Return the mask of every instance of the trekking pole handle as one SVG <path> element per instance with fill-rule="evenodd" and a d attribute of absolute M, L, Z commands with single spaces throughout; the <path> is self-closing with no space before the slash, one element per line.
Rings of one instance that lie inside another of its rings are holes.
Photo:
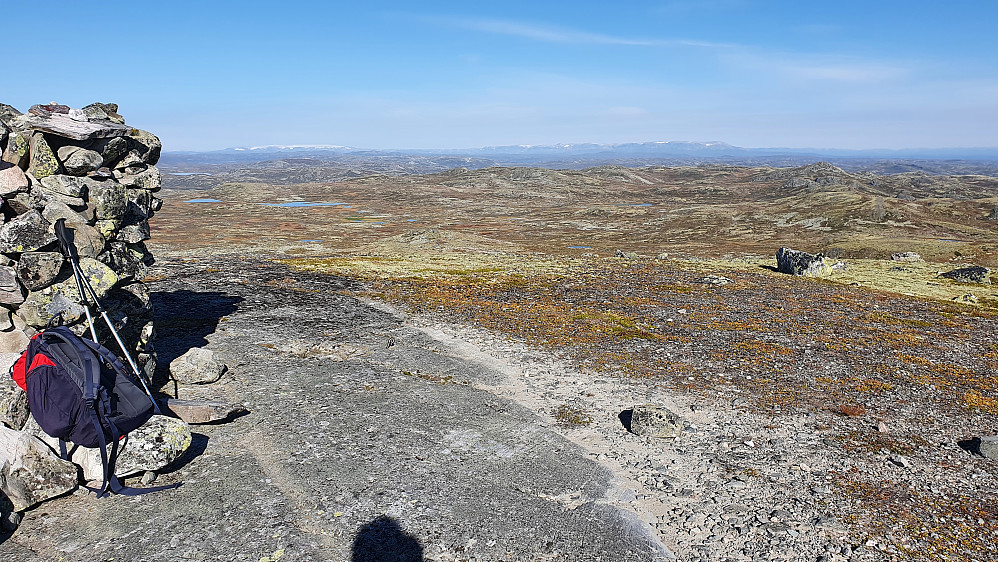
<path fill-rule="evenodd" d="M 79 259 L 71 233 L 67 231 L 65 224 L 65 218 L 60 218 L 56 220 L 54 227 L 55 234 L 60 246 L 61 253 L 67 258 L 73 260 Z"/>

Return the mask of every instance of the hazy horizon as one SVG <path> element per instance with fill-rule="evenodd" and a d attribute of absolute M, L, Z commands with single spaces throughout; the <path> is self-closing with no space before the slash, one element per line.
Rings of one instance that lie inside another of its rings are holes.
<path fill-rule="evenodd" d="M 8 29 L 7 45 L 31 45 L 31 79 L 11 69 L 4 77 L 3 101 L 24 111 L 33 104 L 57 101 L 77 108 L 95 101 L 118 103 L 129 124 L 158 134 L 169 151 L 208 151 L 243 146 L 310 144 L 353 146 L 387 150 L 596 143 L 611 144 L 660 140 L 719 141 L 742 147 L 834 147 L 838 149 L 978 148 L 998 146 L 998 40 L 989 27 L 998 17 L 998 2 L 943 4 L 925 1 L 875 3 L 846 0 L 831 5 L 760 0 L 646 0 L 611 6 L 595 1 L 474 4 L 453 1 L 348 3 L 311 1 L 218 3 L 182 1 L 128 5 L 101 0 L 84 4 L 58 0 L 46 4 L 44 41 L 38 35 L 36 9 L 27 3 L 4 8 L 11 21 L 25 22 Z M 79 23 L 99 20 L 99 34 Z"/>
<path fill-rule="evenodd" d="M 372 147 L 329 144 L 266 144 L 251 146 L 229 146 L 217 148 L 188 150 L 163 148 L 165 152 L 207 152 L 233 150 L 298 149 L 336 149 L 366 151 L 431 151 L 435 150 L 446 151 L 473 151 L 487 149 L 514 147 L 525 148 L 566 147 L 587 145 L 610 146 L 682 143 L 705 144 L 724 144 L 736 149 L 755 150 L 827 151 L 880 152 L 987 150 L 998 151 L 998 146 L 954 146 L 950 147 L 928 146 L 916 146 L 897 148 L 874 147 L 870 148 L 847 148 L 835 146 L 737 146 L 722 140 L 696 141 L 674 139 L 669 141 L 653 140 L 642 141 L 638 140 L 612 143 L 590 142 L 559 142 L 547 144 L 534 144 L 516 143 L 504 145 L 466 146 L 438 146 L 422 148 L 406 147 Z"/>

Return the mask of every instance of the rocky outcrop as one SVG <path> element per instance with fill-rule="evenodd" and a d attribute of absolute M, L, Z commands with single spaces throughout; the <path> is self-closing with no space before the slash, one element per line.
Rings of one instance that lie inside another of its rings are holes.
<path fill-rule="evenodd" d="M 824 257 L 821 253 L 814 255 L 804 252 L 784 247 L 779 249 L 776 254 L 777 268 L 779 272 L 798 276 L 822 276 L 831 273 L 831 267 L 825 263 Z"/>
<path fill-rule="evenodd" d="M 891 257 L 892 261 L 905 262 L 917 262 L 922 261 L 921 257 L 918 253 L 912 252 L 902 252 L 898 253 L 893 253 Z"/>
<path fill-rule="evenodd" d="M 161 175 L 156 166 L 162 146 L 156 135 L 126 125 L 115 104 L 96 103 L 79 109 L 54 103 L 32 106 L 24 115 L 9 105 L 0 104 L 0 181 L 3 217 L 0 236 L 0 350 L 20 351 L 26 343 L 26 337 L 46 326 L 58 314 L 80 334 L 85 330 L 81 300 L 71 275 L 71 269 L 59 253 L 52 225 L 61 217 L 72 232 L 84 270 L 93 285 L 103 294 L 116 292 L 147 293 L 140 280 L 153 259 L 143 243 L 149 238 L 148 220 L 162 204 L 156 195 L 161 186 Z M 151 339 L 152 311 L 148 310 L 123 312 L 110 307 L 111 318 L 128 316 L 130 329 L 122 335 L 148 375 L 156 368 Z M 110 303 L 123 306 L 127 299 Z"/>
<path fill-rule="evenodd" d="M 942 277 L 963 283 L 984 284 L 991 284 L 990 275 L 990 269 L 982 266 L 973 266 L 956 269 L 939 275 Z"/>

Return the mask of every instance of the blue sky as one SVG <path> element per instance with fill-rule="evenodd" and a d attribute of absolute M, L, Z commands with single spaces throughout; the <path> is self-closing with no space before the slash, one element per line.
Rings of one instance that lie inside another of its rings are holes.
<path fill-rule="evenodd" d="M 16 0 L 0 0 L 8 22 L 4 32 L 5 69 L 0 75 L 0 100 L 24 111 L 32 104 L 58 101 L 77 108 L 93 101 L 117 102 L 129 123 L 161 136 L 167 150 L 200 150 L 275 144 L 326 144 L 373 148 L 450 148 L 513 144 L 608 143 L 666 140 L 723 141 L 746 147 L 900 148 L 998 146 L 998 2 L 992 0 L 787 2 L 756 0 L 569 1 L 436 2 L 186 1 L 151 2 L 47 1 L 44 8 Z"/>

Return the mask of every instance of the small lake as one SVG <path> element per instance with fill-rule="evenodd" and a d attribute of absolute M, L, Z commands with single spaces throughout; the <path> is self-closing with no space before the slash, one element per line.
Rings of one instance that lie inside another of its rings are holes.
<path fill-rule="evenodd" d="M 320 239 L 303 239 L 305 240 L 300 240 L 300 242 L 305 243 L 317 243 L 323 241 Z"/>
<path fill-rule="evenodd" d="M 650 207 L 654 205 L 650 203 L 638 203 L 636 204 L 620 204 L 617 206 L 628 207 Z"/>
<path fill-rule="evenodd" d="M 260 205 L 276 207 L 293 207 L 297 208 L 306 207 L 327 207 L 340 206 L 345 208 L 349 208 L 349 204 L 343 203 L 315 202 L 298 201 L 291 201 L 293 202 L 277 203 L 260 203 Z"/>
<path fill-rule="evenodd" d="M 185 203 L 221 203 L 222 201 L 217 199 L 205 198 L 201 198 L 197 199 L 194 199 L 183 201 Z"/>
<path fill-rule="evenodd" d="M 591 247 L 589 246 L 568 246 L 569 249 L 591 249 Z"/>

